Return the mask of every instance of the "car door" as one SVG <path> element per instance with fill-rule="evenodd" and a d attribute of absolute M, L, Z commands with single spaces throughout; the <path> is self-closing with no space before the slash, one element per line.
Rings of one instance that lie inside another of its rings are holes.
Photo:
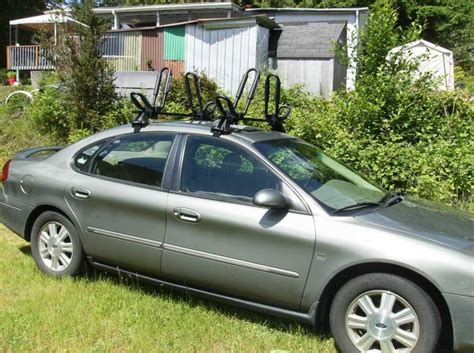
<path fill-rule="evenodd" d="M 167 225 L 161 271 L 167 276 L 230 295 L 298 310 L 312 258 L 315 244 L 315 232 L 313 219 L 302 202 L 286 184 L 281 180 L 261 161 L 246 149 L 232 142 L 219 138 L 207 136 L 189 135 L 182 158 L 181 174 L 175 191 L 170 192 L 167 209 Z M 292 205 L 289 210 L 277 210 L 256 206 L 251 202 L 256 191 L 266 188 L 276 188 L 283 192 Z"/>
<path fill-rule="evenodd" d="M 76 216 L 81 227 L 83 244 L 86 254 L 100 261 L 141 272 L 153 274 L 159 273 L 166 222 L 166 207 L 168 192 L 161 188 L 167 162 L 175 136 L 168 133 L 140 133 L 120 136 L 104 145 L 98 144 L 86 148 L 75 157 L 74 164 L 79 173 L 71 180 L 66 190 L 66 199 L 72 211 Z"/>

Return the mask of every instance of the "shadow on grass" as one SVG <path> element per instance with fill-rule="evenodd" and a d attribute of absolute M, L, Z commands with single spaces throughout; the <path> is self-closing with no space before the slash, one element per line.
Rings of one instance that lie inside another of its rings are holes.
<path fill-rule="evenodd" d="M 236 318 L 254 323 L 287 333 L 293 333 L 297 327 L 303 333 L 324 340 L 330 339 L 331 336 L 326 326 L 316 327 L 293 320 L 261 313 L 222 302 L 212 300 L 178 290 L 169 288 L 165 286 L 155 285 L 126 276 L 121 276 L 98 270 L 88 264 L 86 273 L 83 277 L 92 282 L 99 281 L 106 279 L 117 285 L 125 285 L 129 290 L 138 291 L 153 296 L 161 296 L 174 302 L 179 303 L 185 303 L 191 307 L 203 307 L 207 309 L 232 318 Z"/>
<path fill-rule="evenodd" d="M 88 264 L 85 276 L 90 281 L 99 281 L 105 279 L 111 280 L 115 285 L 124 285 L 131 290 L 139 291 L 153 296 L 157 295 L 165 297 L 177 303 L 186 303 L 192 307 L 204 307 L 220 314 L 261 325 L 285 333 L 294 333 L 296 329 L 305 334 L 322 340 L 326 340 L 332 338 L 327 323 L 322 323 L 316 327 L 294 320 L 273 316 L 269 314 L 265 314 L 239 307 L 234 305 L 208 299 L 165 287 L 151 284 L 126 276 L 120 276 L 98 270 Z M 453 353 L 452 344 L 452 338 L 448 337 L 444 338 L 442 336 L 435 351 L 438 353 Z"/>
<path fill-rule="evenodd" d="M 253 311 L 229 304 L 204 298 L 162 286 L 150 284 L 143 281 L 138 281 L 127 276 L 120 276 L 95 269 L 92 265 L 87 264 L 84 274 L 76 279 L 81 280 L 86 280 L 90 282 L 95 282 L 107 280 L 119 286 L 125 286 L 130 290 L 139 292 L 154 296 L 161 296 L 174 302 L 179 303 L 185 303 L 192 307 L 203 307 L 207 309 L 232 318 L 237 318 L 244 321 L 248 321 L 287 333 L 293 333 L 298 327 L 299 331 L 310 336 L 314 336 L 322 340 L 326 340 L 332 338 L 326 326 L 323 326 L 315 328 L 310 325 L 289 319 L 281 318 Z M 30 245 L 24 245 L 18 248 L 22 254 L 32 257 Z"/>
<path fill-rule="evenodd" d="M 31 246 L 29 245 L 24 245 L 19 248 L 19 249 L 24 255 L 28 255 L 30 256 L 32 255 L 31 250 Z"/>

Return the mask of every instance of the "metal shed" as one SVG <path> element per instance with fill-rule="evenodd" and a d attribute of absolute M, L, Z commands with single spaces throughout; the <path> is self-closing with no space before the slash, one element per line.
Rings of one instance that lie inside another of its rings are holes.
<path fill-rule="evenodd" d="M 228 93 L 235 94 L 242 76 L 250 68 L 255 67 L 263 70 L 268 60 L 268 43 L 271 29 L 278 28 L 275 22 L 264 16 L 254 16 L 256 17 L 201 21 L 186 25 L 186 44 L 185 67 L 186 71 L 193 71 L 202 72 L 217 82 Z"/>

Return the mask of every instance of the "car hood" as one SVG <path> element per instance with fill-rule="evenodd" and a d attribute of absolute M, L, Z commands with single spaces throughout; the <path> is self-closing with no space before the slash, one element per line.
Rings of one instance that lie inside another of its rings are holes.
<path fill-rule="evenodd" d="M 400 231 L 454 248 L 473 254 L 474 254 L 474 215 L 464 212 L 456 210 L 447 206 L 419 199 L 410 198 L 406 198 L 402 201 L 395 205 L 367 214 L 356 216 L 358 220 L 390 229 Z"/>

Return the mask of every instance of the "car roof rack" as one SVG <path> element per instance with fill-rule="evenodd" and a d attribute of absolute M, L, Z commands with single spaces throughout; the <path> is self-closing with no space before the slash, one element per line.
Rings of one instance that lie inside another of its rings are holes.
<path fill-rule="evenodd" d="M 215 135 L 228 134 L 232 133 L 232 125 L 236 125 L 240 122 L 267 122 L 273 131 L 285 132 L 284 126 L 284 122 L 289 116 L 291 112 L 291 108 L 287 105 L 280 105 L 281 99 L 281 80 L 276 74 L 268 74 L 265 81 L 264 104 L 264 118 L 254 118 L 245 116 L 251 102 L 255 96 L 258 79 L 252 84 L 247 103 L 243 111 L 239 112 L 235 109 L 236 105 L 232 103 L 229 97 L 221 96 L 216 96 L 216 106 L 217 110 L 220 114 L 219 121 L 216 126 L 212 127 L 211 130 Z M 244 76 L 237 94 L 242 94 L 242 90 L 248 77 L 250 69 Z M 236 101 L 238 102 L 239 97 Z"/>
<path fill-rule="evenodd" d="M 270 74 L 266 77 L 265 84 L 264 105 L 264 118 L 257 118 L 245 117 L 255 96 L 260 78 L 260 72 L 254 68 L 247 70 L 241 80 L 235 99 L 232 101 L 230 97 L 223 95 L 218 95 L 215 100 L 204 104 L 201 89 L 200 78 L 196 73 L 188 72 L 184 75 L 184 83 L 190 114 L 183 113 L 163 112 L 172 82 L 172 71 L 165 66 L 158 75 L 153 94 L 153 104 L 141 93 L 135 92 L 131 93 L 131 100 L 139 110 L 138 114 L 133 121 L 134 132 L 138 132 L 144 127 L 149 125 L 150 121 L 161 115 L 187 117 L 194 121 L 218 121 L 210 128 L 214 136 L 219 136 L 223 134 L 229 134 L 233 131 L 232 126 L 244 122 L 267 122 L 273 131 L 285 132 L 284 127 L 284 122 L 292 111 L 288 105 L 280 105 L 281 99 L 281 81 L 277 75 Z M 250 81 L 250 87 L 243 108 L 239 111 L 239 105 L 242 101 L 245 90 Z"/>
<path fill-rule="evenodd" d="M 160 70 L 153 92 L 153 104 L 149 102 L 146 96 L 139 92 L 132 92 L 130 96 L 132 102 L 139 110 L 138 114 L 132 122 L 132 127 L 134 128 L 134 132 L 139 132 L 144 127 L 149 125 L 150 120 L 155 119 L 162 113 L 166 103 L 166 99 L 171 88 L 172 78 L 172 73 L 170 69 L 165 67 Z"/>

